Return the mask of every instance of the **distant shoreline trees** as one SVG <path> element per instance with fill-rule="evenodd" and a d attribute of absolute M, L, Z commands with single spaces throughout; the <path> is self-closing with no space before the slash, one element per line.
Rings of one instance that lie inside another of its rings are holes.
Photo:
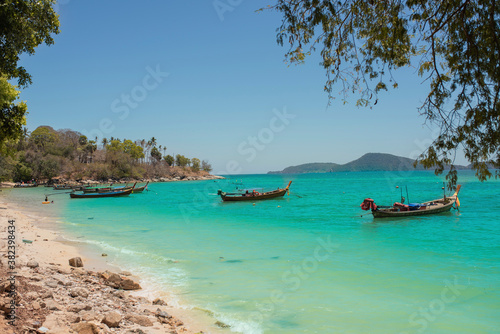
<path fill-rule="evenodd" d="M 174 174 L 199 173 L 200 169 L 207 173 L 212 170 L 210 164 L 204 160 L 201 164 L 198 158 L 187 158 L 179 153 L 175 159 L 170 155 L 165 155 L 167 148 L 163 144 L 157 147 L 157 140 L 153 136 L 150 141 L 112 138 L 102 138 L 100 142 L 103 145 L 98 145 L 98 138 L 90 140 L 80 133 L 69 129 L 55 130 L 48 126 L 40 126 L 30 134 L 25 130 L 22 137 L 16 143 L 8 142 L 10 155 L 0 154 L 0 181 L 8 181 L 21 182 L 36 179 L 50 180 L 58 176 L 68 179 L 92 179 L 101 180 L 131 178 L 133 179 L 167 177 Z"/>

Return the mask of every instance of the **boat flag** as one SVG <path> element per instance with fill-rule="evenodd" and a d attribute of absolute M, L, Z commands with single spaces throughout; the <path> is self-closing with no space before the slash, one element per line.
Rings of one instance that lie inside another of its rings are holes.
<path fill-rule="evenodd" d="M 455 202 L 458 209 L 460 206 L 460 202 L 458 196 L 456 199 L 456 202 Z"/>

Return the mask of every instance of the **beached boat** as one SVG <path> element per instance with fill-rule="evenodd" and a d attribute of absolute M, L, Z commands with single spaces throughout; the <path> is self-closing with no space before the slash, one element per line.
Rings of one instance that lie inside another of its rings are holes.
<path fill-rule="evenodd" d="M 38 187 L 38 184 L 36 183 L 16 183 L 14 186 L 14 188 L 25 188 Z"/>
<path fill-rule="evenodd" d="M 56 190 L 73 190 L 74 185 L 53 185 L 53 189 Z"/>
<path fill-rule="evenodd" d="M 456 202 L 458 208 L 460 204 L 458 197 L 458 193 L 462 185 L 458 185 L 454 194 L 448 197 L 444 196 L 441 198 L 421 203 L 411 203 L 407 205 L 397 202 L 392 205 L 394 206 L 377 206 L 372 198 L 366 198 L 361 205 L 362 210 L 370 210 L 374 218 L 401 217 L 415 216 L 435 214 L 451 211 L 450 210 Z"/>
<path fill-rule="evenodd" d="M 288 190 L 292 182 L 291 180 L 286 188 L 279 188 L 276 190 L 265 192 L 258 192 L 254 190 L 251 192 L 247 191 L 244 193 L 228 193 L 218 190 L 218 195 L 220 195 L 223 201 L 249 201 L 262 200 L 274 198 L 279 197 L 283 197 Z"/>
<path fill-rule="evenodd" d="M 129 188 L 131 189 L 121 190 L 115 190 L 107 192 L 84 193 L 76 194 L 78 193 L 70 193 L 70 197 L 73 198 L 95 198 L 112 197 L 127 196 L 131 194 L 133 190 L 133 188 Z"/>

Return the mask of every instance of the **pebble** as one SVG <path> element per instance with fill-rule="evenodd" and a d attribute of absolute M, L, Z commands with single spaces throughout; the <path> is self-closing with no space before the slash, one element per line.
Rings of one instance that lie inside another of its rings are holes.
<path fill-rule="evenodd" d="M 31 260 L 29 261 L 28 262 L 26 266 L 30 268 L 35 268 L 39 267 L 38 261 L 37 263 L 35 260 Z"/>

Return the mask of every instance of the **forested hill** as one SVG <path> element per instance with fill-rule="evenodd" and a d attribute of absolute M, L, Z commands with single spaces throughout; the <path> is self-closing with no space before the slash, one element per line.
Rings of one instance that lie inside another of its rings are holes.
<path fill-rule="evenodd" d="M 119 180 L 130 179 L 185 178 L 208 177 L 212 168 L 208 161 L 195 158 L 188 158 L 181 154 L 173 155 L 168 154 L 171 150 L 164 145 L 159 145 L 155 137 L 148 140 L 143 139 L 137 140 L 110 138 L 88 138 L 80 133 L 69 129 L 55 130 L 49 126 L 40 126 L 31 133 L 25 131 L 22 137 L 17 141 L 7 142 L 6 153 L 0 151 L 0 181 L 24 182 L 33 180 L 44 181 L 49 181 L 53 179 L 76 180 Z"/>
<path fill-rule="evenodd" d="M 281 174 L 304 173 L 315 173 L 338 172 L 372 171 L 396 171 L 419 170 L 424 170 L 424 168 L 420 165 L 413 167 L 414 160 L 408 158 L 382 153 L 367 153 L 358 159 L 345 164 L 327 163 L 309 163 L 296 166 L 291 166 L 286 168 L 281 171 L 272 171 L 267 174 Z M 457 169 L 463 169 L 468 168 L 463 166 L 456 166 Z"/>

